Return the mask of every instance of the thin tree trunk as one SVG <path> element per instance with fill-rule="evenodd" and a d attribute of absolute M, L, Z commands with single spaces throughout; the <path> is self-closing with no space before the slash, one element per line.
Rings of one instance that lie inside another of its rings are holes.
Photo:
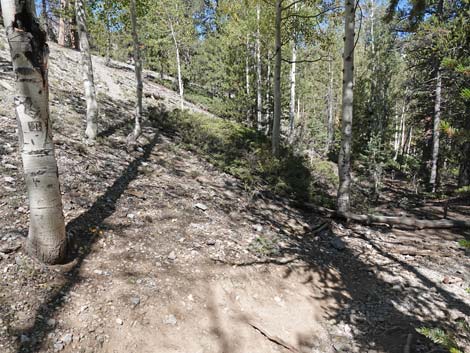
<path fill-rule="evenodd" d="M 66 43 L 66 28 L 67 26 L 64 12 L 65 12 L 68 7 L 68 0 L 62 0 L 60 1 L 61 11 L 59 19 L 58 34 L 58 44 L 63 47 L 65 47 Z"/>
<path fill-rule="evenodd" d="M 106 32 L 107 38 L 106 52 L 105 65 L 108 66 L 109 66 L 111 62 L 111 53 L 112 43 L 111 30 L 110 17 L 109 13 L 106 13 L 106 28 L 107 34 Z"/>
<path fill-rule="evenodd" d="M 432 155 L 430 181 L 430 185 L 432 192 L 436 192 L 437 174 L 439 154 L 440 135 L 441 99 L 442 81 L 441 76 L 440 69 L 437 69 L 436 78 L 435 102 L 434 113 L 433 136 L 432 151 Z"/>
<path fill-rule="evenodd" d="M 399 121 L 398 114 L 395 114 L 395 129 L 393 143 L 394 154 L 394 158 L 392 159 L 396 160 L 399 152 L 399 141 L 401 130 L 401 122 Z"/>
<path fill-rule="evenodd" d="M 42 23 L 44 30 L 48 35 L 49 31 L 49 27 L 47 9 L 47 4 L 46 0 L 42 0 L 41 2 L 42 6 L 41 12 Z"/>
<path fill-rule="evenodd" d="M 329 84 L 328 87 L 328 108 L 327 106 L 328 111 L 327 132 L 327 139 L 326 154 L 328 155 L 331 149 L 331 147 L 334 141 L 334 78 L 332 66 L 332 57 L 330 56 L 328 63 Z"/>
<path fill-rule="evenodd" d="M 258 2 L 257 7 L 257 21 L 256 44 L 256 55 L 257 77 L 257 103 L 256 107 L 257 111 L 257 130 L 261 132 L 263 128 L 262 113 L 262 73 L 261 50 L 260 26 L 260 5 Z"/>
<path fill-rule="evenodd" d="M 246 91 L 246 95 L 249 96 L 251 92 L 250 91 L 250 66 L 249 68 L 250 62 L 249 64 L 250 49 L 249 36 L 247 33 L 246 40 L 246 46 L 245 65 L 245 75 Z"/>
<path fill-rule="evenodd" d="M 466 139 L 468 140 L 463 144 L 462 149 L 460 161 L 460 165 L 458 185 L 460 187 L 462 187 L 470 185 L 470 140 Z M 470 133 L 470 119 L 468 118 L 470 115 L 470 102 L 467 102 L 466 110 L 466 114 L 467 118 L 465 121 L 464 130 L 467 134 Z"/>
<path fill-rule="evenodd" d="M 77 21 L 76 16 L 73 16 L 71 20 L 70 33 L 69 31 L 71 48 L 79 50 L 80 46 L 80 40 L 77 28 Z"/>
<path fill-rule="evenodd" d="M 128 143 L 132 144 L 136 142 L 141 133 L 141 121 L 143 113 L 142 99 L 143 93 L 142 70 L 142 64 L 140 56 L 140 47 L 137 29 L 136 0 L 130 0 L 130 10 L 132 31 L 133 47 L 133 52 L 135 69 L 136 83 L 136 101 L 135 120 L 135 124 L 133 132 L 128 136 Z"/>
<path fill-rule="evenodd" d="M 406 155 L 409 156 L 411 152 L 411 145 L 413 134 L 413 127 L 411 126 L 409 131 L 409 135 L 406 148 Z"/>
<path fill-rule="evenodd" d="M 30 224 L 26 247 L 29 254 L 46 263 L 53 264 L 61 262 L 66 256 L 66 246 L 65 225 L 62 210 L 62 204 L 58 173 L 57 163 L 55 158 L 51 124 L 49 118 L 47 64 L 47 59 L 48 48 L 46 42 L 46 33 L 42 30 L 36 17 L 34 0 L 26 0 L 21 2 L 13 0 L 1 0 L 4 23 L 6 28 L 16 80 L 15 102 L 20 148 L 24 169 L 25 181 L 28 193 L 30 214 Z"/>
<path fill-rule="evenodd" d="M 266 136 L 268 136 L 270 132 L 271 126 L 271 98 L 270 94 L 271 90 L 271 64 L 270 60 L 271 56 L 271 52 L 269 49 L 268 54 L 267 66 L 266 85 L 266 102 L 265 123 L 264 132 Z"/>
<path fill-rule="evenodd" d="M 87 138 L 92 141 L 96 139 L 98 127 L 97 124 L 98 106 L 96 98 L 96 91 L 94 81 L 94 77 L 92 59 L 90 52 L 90 48 L 86 23 L 86 15 L 83 0 L 75 0 L 75 4 L 77 28 L 80 40 L 81 60 L 82 71 L 86 102 L 87 106 L 86 123 L 87 121 L 85 134 Z"/>
<path fill-rule="evenodd" d="M 275 31 L 275 57 L 274 80 L 274 110 L 272 134 L 272 153 L 275 157 L 279 156 L 280 150 L 280 135 L 281 113 L 281 73 L 282 55 L 281 32 L 282 10 L 282 0 L 276 0 L 276 8 Z"/>
<path fill-rule="evenodd" d="M 395 136 L 395 141 L 394 152 L 395 150 L 394 160 L 398 160 L 397 159 L 399 155 L 403 150 L 405 145 L 406 133 L 405 112 L 406 107 L 404 103 L 402 110 L 402 111 L 399 119 L 397 115 L 397 120 L 398 125 L 397 130 Z"/>
<path fill-rule="evenodd" d="M 295 116 L 296 94 L 296 68 L 297 52 L 296 43 L 294 39 L 292 50 L 292 61 L 290 73 L 290 89 L 289 124 L 289 143 L 293 143 L 294 136 L 295 122 Z"/>
<path fill-rule="evenodd" d="M 177 72 L 178 80 L 178 84 L 180 99 L 180 109 L 184 111 L 184 87 L 182 78 L 182 74 L 180 56 L 179 46 L 178 43 L 175 30 L 174 29 L 173 24 L 171 20 L 169 20 L 170 28 L 175 47 L 176 55 Z"/>
<path fill-rule="evenodd" d="M 342 138 L 338 164 L 339 174 L 339 185 L 337 199 L 337 208 L 339 213 L 347 213 L 350 208 L 351 165 L 352 130 L 353 114 L 354 64 L 355 26 L 355 2 L 352 0 L 345 0 L 345 37 L 343 59 L 344 63 L 343 84 L 342 113 Z"/>

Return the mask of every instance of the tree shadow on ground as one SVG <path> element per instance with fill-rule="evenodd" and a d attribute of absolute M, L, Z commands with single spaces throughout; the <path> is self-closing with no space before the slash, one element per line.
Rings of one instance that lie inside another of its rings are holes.
<path fill-rule="evenodd" d="M 98 238 L 94 229 L 101 226 L 105 219 L 112 215 L 115 210 L 115 206 L 117 202 L 126 190 L 131 182 L 139 176 L 139 168 L 143 162 L 148 160 L 154 148 L 159 141 L 159 136 L 157 132 L 147 145 L 143 146 L 143 152 L 127 166 L 121 174 L 107 190 L 94 203 L 88 210 L 68 223 L 67 228 L 67 234 L 69 238 L 69 245 L 70 263 L 64 267 L 70 267 L 65 271 L 66 279 L 65 283 L 51 293 L 41 306 L 37 310 L 31 325 L 28 329 L 13 333 L 17 336 L 25 335 L 33 340 L 20 343 L 17 352 L 36 352 L 40 351 L 42 343 L 47 336 L 55 328 L 47 324 L 48 319 L 64 304 L 67 295 L 71 289 L 82 281 L 80 274 L 80 269 L 85 258 L 89 255 L 92 250 L 93 245 Z"/>
<path fill-rule="evenodd" d="M 333 245 L 341 238 L 332 231 L 324 230 L 318 235 L 311 231 L 293 233 L 289 231 L 289 224 L 275 221 L 260 208 L 254 207 L 249 211 L 257 217 L 259 222 L 279 228 L 286 244 L 277 251 L 277 256 L 264 260 L 235 264 L 239 266 L 250 266 L 262 264 L 272 264 L 286 266 L 286 278 L 293 270 L 305 273 L 308 277 L 313 289 L 321 288 L 323 295 L 314 299 L 329 301 L 334 298 L 335 306 L 328 308 L 326 320 L 335 325 L 348 326 L 352 329 L 350 335 L 356 344 L 356 352 L 369 352 L 402 353 L 409 334 L 417 336 L 415 329 L 419 327 L 441 327 L 445 329 L 451 320 L 441 315 L 449 310 L 456 310 L 464 317 L 470 316 L 470 306 L 453 293 L 437 285 L 435 281 L 414 267 L 412 263 L 403 261 L 395 256 L 384 251 L 378 241 L 367 240 L 379 258 L 386 260 L 367 262 L 362 260 L 357 249 L 349 248 L 338 250 Z M 397 271 L 404 272 L 413 277 L 418 285 L 407 284 L 403 286 L 388 282 L 385 275 L 396 278 Z M 304 221 L 310 224 L 321 224 L 326 221 L 307 213 L 302 216 Z M 361 231 L 348 231 L 353 236 L 365 238 Z M 345 351 L 353 351 L 352 344 Z M 318 274 L 320 283 L 314 281 Z M 291 213 L 286 207 L 282 212 Z"/>
<path fill-rule="evenodd" d="M 322 231 L 320 236 L 309 230 L 301 232 L 292 229 L 288 221 L 276 219 L 272 209 L 254 204 L 248 211 L 252 216 L 249 220 L 278 229 L 286 244 L 279 248 L 276 256 L 244 263 L 233 264 L 240 266 L 252 266 L 262 264 L 272 264 L 286 266 L 286 277 L 293 269 L 308 274 L 313 294 L 319 286 L 324 293 L 316 300 L 335 301 L 335 306 L 328 309 L 326 320 L 335 325 L 351 328 L 350 337 L 356 344 L 355 348 L 357 352 L 403 353 L 408 337 L 412 335 L 417 338 L 416 327 L 440 327 L 445 329 L 452 324 L 448 317 L 449 311 L 459 312 L 464 318 L 470 316 L 470 306 L 450 291 L 439 286 L 436 280 L 423 273 L 411 261 L 402 261 L 398 257 L 388 253 L 375 241 L 367 240 L 372 257 L 373 253 L 382 260 L 364 261 L 364 250 L 345 247 L 340 250 L 331 245 L 341 241 L 341 237 L 333 231 Z M 183 116 L 177 115 L 165 121 L 157 122 L 167 131 L 177 131 L 177 136 L 195 152 L 205 157 L 218 168 L 234 175 L 245 181 L 235 167 L 247 167 L 236 163 L 243 158 L 251 159 L 249 145 L 256 145 L 258 136 L 253 136 L 251 131 L 227 131 L 216 122 L 188 120 Z M 287 215 L 287 220 L 298 218 L 299 214 L 293 212 L 286 205 L 286 200 L 274 198 L 276 184 L 268 182 L 265 189 L 269 192 L 259 194 L 262 198 L 268 196 L 278 207 L 277 212 Z M 303 182 L 293 186 L 301 193 L 291 192 L 292 196 L 302 199 L 306 193 L 311 193 L 312 177 L 307 170 L 304 174 L 302 163 L 286 164 L 291 169 L 300 168 L 300 176 L 304 178 Z M 306 224 L 318 224 L 326 221 L 306 212 L 299 215 Z M 388 278 L 397 278 L 397 273 L 405 273 L 413 278 L 413 283 L 402 283 L 390 282 Z M 365 238 L 361 231 L 355 232 L 342 225 L 344 233 L 360 238 Z M 372 231 L 379 232 L 381 227 L 369 227 Z M 313 278 L 319 277 L 319 283 L 313 283 Z M 258 148 L 267 148 L 261 142 Z M 283 179 L 290 187 L 289 180 Z M 419 210 L 414 214 L 423 215 Z M 262 175 L 262 179 L 267 180 L 266 175 Z M 403 195 L 411 196 L 403 191 Z"/>

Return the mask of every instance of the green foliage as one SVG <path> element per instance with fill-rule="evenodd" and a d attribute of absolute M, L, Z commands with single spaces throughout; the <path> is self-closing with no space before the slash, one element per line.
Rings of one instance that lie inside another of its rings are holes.
<path fill-rule="evenodd" d="M 470 194 L 470 185 L 466 185 L 468 186 L 464 186 L 460 188 L 455 191 L 456 194 L 461 194 L 459 195 L 468 194 L 466 193 Z"/>
<path fill-rule="evenodd" d="M 450 353 L 463 353 L 457 346 L 457 344 L 452 336 L 443 330 L 439 328 L 434 328 L 423 327 L 416 329 L 416 331 L 429 339 L 433 342 L 442 346 L 446 349 L 448 349 Z"/>
<path fill-rule="evenodd" d="M 461 94 L 462 99 L 467 100 L 465 101 L 469 101 L 470 99 L 470 88 L 463 88 L 461 91 L 460 96 Z"/>
<path fill-rule="evenodd" d="M 264 236 L 258 236 L 250 243 L 249 247 L 250 251 L 256 254 L 263 256 L 270 256 L 277 255 L 279 251 L 277 243 L 278 243 L 274 238 L 274 240 Z"/>
<path fill-rule="evenodd" d="M 460 242 L 458 242 L 460 246 L 466 249 L 470 249 L 470 240 L 462 239 L 460 240 L 458 241 Z"/>
<path fill-rule="evenodd" d="M 226 120 L 185 112 L 175 111 L 168 114 L 153 113 L 154 124 L 169 130 L 176 131 L 184 144 L 196 152 L 204 156 L 218 168 L 239 178 L 244 184 L 247 189 L 253 191 L 269 191 L 277 194 L 290 196 L 302 201 L 312 201 L 317 194 L 324 195 L 329 186 L 321 185 L 319 180 L 313 181 L 312 173 L 321 174 L 325 173 L 324 180 L 331 180 L 332 169 L 321 163 L 319 170 L 315 170 L 316 165 L 312 166 L 314 170 L 310 170 L 307 162 L 304 158 L 294 155 L 289 149 L 283 149 L 279 158 L 274 158 L 271 154 L 271 145 L 268 139 L 254 130 L 241 124 Z"/>

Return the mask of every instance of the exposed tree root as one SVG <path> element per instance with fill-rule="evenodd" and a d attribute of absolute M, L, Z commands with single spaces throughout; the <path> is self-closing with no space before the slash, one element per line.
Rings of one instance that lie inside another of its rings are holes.
<path fill-rule="evenodd" d="M 371 214 L 363 215 L 355 214 L 350 212 L 346 213 L 339 213 L 333 210 L 316 206 L 312 204 L 305 204 L 305 206 L 329 217 L 340 218 L 365 224 L 387 224 L 391 226 L 412 228 L 419 229 L 440 229 L 463 228 L 470 228 L 470 221 L 446 219 L 436 220 L 422 220 L 412 217 L 398 217 L 378 215 L 369 215 Z"/>
<path fill-rule="evenodd" d="M 270 341 L 292 352 L 297 353 L 301 353 L 298 349 L 286 342 L 282 339 L 276 336 L 273 336 L 257 325 L 251 322 L 248 322 L 249 325 Z"/>

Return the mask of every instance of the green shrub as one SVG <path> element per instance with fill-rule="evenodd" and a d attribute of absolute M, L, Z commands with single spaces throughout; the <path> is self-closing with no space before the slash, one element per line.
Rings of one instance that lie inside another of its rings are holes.
<path fill-rule="evenodd" d="M 432 328 L 423 327 L 416 329 L 416 331 L 429 339 L 434 343 L 440 345 L 446 349 L 451 353 L 463 353 L 457 346 L 457 344 L 452 336 L 443 330 L 439 328 Z"/>

